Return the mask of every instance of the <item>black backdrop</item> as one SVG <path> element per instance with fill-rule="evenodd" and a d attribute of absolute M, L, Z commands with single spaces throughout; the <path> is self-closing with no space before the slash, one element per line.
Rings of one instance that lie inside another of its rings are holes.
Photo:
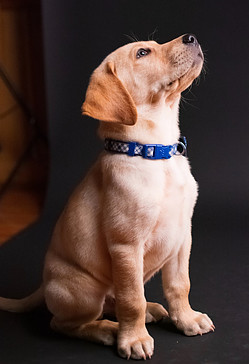
<path fill-rule="evenodd" d="M 207 74 L 202 78 L 199 86 L 184 94 L 187 102 L 181 104 L 180 115 L 182 134 L 188 136 L 189 146 L 188 156 L 191 162 L 193 173 L 200 186 L 200 195 L 193 221 L 193 246 L 191 260 L 191 274 L 192 288 L 190 297 L 193 307 L 208 312 L 213 319 L 217 328 L 215 333 L 196 338 L 186 338 L 167 323 L 148 327 L 155 339 L 156 349 L 152 363 L 245 363 L 249 362 L 248 285 L 249 264 L 248 255 L 249 150 L 247 138 L 249 134 L 248 69 L 249 62 L 248 29 L 249 2 L 245 1 L 208 1 L 122 0 L 116 1 L 42 0 L 48 113 L 51 150 L 51 169 L 46 204 L 39 222 L 14 238 L 0 249 L 0 294 L 20 297 L 30 292 L 40 284 L 42 263 L 53 225 L 69 194 L 94 160 L 103 146 L 96 136 L 97 122 L 80 114 L 80 109 L 91 72 L 109 52 L 130 41 L 126 36 L 134 34 L 141 41 L 153 36 L 160 44 L 187 32 L 195 33 L 204 50 L 207 61 Z M 112 349 L 55 335 L 48 329 L 49 315 L 45 309 L 21 316 L 0 312 L 0 363 L 100 363 L 121 362 Z M 163 302 L 160 279 L 156 276 L 146 289 L 148 299 Z"/>

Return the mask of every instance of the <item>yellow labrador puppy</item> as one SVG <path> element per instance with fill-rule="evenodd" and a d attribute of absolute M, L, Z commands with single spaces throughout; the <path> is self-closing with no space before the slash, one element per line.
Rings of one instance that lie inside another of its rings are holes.
<path fill-rule="evenodd" d="M 186 147 L 183 142 L 179 142 L 178 109 L 181 92 L 187 88 L 200 73 L 203 65 L 203 53 L 195 35 L 187 34 L 164 44 L 159 44 L 153 41 L 137 42 L 125 45 L 109 55 L 92 74 L 82 109 L 84 114 L 100 120 L 99 135 L 105 142 L 105 149 L 80 185 L 75 190 L 56 225 L 44 265 L 43 284 L 37 292 L 22 300 L 0 299 L 0 308 L 19 312 L 31 309 L 44 300 L 53 317 L 51 324 L 52 328 L 62 333 L 111 345 L 117 341 L 118 352 L 123 358 L 145 359 L 152 357 L 154 346 L 153 339 L 148 333 L 145 323 L 159 320 L 168 315 L 178 328 L 188 335 L 204 334 L 214 330 L 214 325 L 208 315 L 192 310 L 188 298 L 190 286 L 188 268 L 191 243 L 191 219 L 197 196 L 197 185 L 191 173 L 187 158 L 182 155 Z M 159 304 L 146 302 L 144 295 L 144 285 L 158 270 L 162 270 L 163 288 L 169 307 L 169 313 Z M 100 319 L 103 313 L 113 311 L 119 322 Z"/>

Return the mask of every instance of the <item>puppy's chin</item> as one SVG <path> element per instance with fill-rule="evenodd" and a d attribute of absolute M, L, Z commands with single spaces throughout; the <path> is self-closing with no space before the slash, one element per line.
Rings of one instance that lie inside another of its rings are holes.
<path fill-rule="evenodd" d="M 196 78 L 198 78 L 201 72 L 202 68 L 203 62 L 199 62 L 197 63 L 193 63 L 193 65 L 188 72 L 178 79 L 178 92 L 182 92 L 188 88 L 193 82 Z"/>
<path fill-rule="evenodd" d="M 201 72 L 203 64 L 203 59 L 199 56 L 193 63 L 190 69 L 188 70 L 181 76 L 175 80 L 171 82 L 168 86 L 168 90 L 166 98 L 166 100 L 172 102 L 177 99 L 179 98 L 180 94 L 190 86 L 196 78 L 198 78 Z"/>

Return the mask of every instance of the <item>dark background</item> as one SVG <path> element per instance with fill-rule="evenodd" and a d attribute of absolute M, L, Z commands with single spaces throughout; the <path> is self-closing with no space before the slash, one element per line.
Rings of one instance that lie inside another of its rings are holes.
<path fill-rule="evenodd" d="M 0 294 L 21 297 L 38 286 L 41 278 L 42 263 L 53 225 L 69 194 L 96 158 L 103 145 L 96 137 L 97 122 L 80 114 L 80 109 L 91 73 L 108 53 L 129 41 L 126 35 L 134 35 L 141 40 L 147 40 L 153 32 L 155 41 L 163 43 L 187 32 L 195 33 L 207 57 L 206 72 L 199 85 L 184 93 L 187 102 L 181 104 L 180 118 L 182 134 L 187 136 L 189 144 L 188 154 L 194 175 L 200 185 L 200 194 L 193 221 L 193 246 L 190 266 L 192 286 L 190 298 L 193 308 L 209 313 L 216 326 L 216 333 L 188 339 L 167 323 L 149 326 L 149 330 L 155 339 L 156 350 L 152 363 L 247 363 L 249 359 L 249 308 L 248 278 L 249 270 L 248 249 L 249 155 L 248 137 L 249 133 L 248 66 L 249 62 L 248 31 L 249 2 L 245 1 L 193 1 L 126 0 L 114 1 L 42 0 L 46 81 L 51 157 L 50 178 L 46 204 L 40 221 L 3 246 L 0 251 Z M 48 329 L 49 315 L 44 309 L 27 315 L 0 314 L 0 363 L 100 363 L 121 362 L 112 349 L 55 335 Z M 158 275 L 147 287 L 147 296 L 149 300 L 164 302 Z"/>

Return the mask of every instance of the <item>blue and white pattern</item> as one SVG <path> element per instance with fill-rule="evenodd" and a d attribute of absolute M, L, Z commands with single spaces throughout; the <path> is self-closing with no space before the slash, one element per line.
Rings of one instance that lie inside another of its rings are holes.
<path fill-rule="evenodd" d="M 159 144 L 142 144 L 135 142 L 127 142 L 110 139 L 105 139 L 105 150 L 116 153 L 121 153 L 126 154 L 130 156 L 141 156 L 147 159 L 168 159 L 175 155 L 185 155 L 187 143 L 185 137 L 182 137 L 179 142 L 172 145 L 167 146 Z"/>
<path fill-rule="evenodd" d="M 142 155 L 143 146 L 141 145 L 136 145 L 134 152 L 135 155 Z"/>

